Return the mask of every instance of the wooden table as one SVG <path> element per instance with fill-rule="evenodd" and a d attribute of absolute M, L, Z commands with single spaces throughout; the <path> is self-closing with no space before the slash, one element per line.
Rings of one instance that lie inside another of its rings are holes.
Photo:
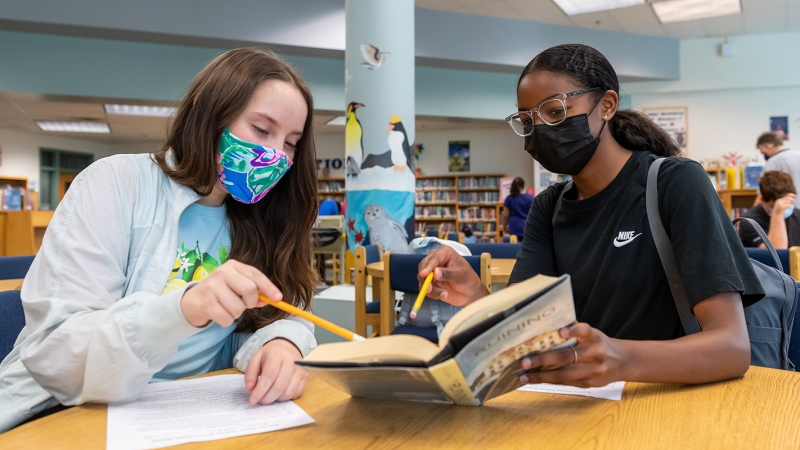
<path fill-rule="evenodd" d="M 317 421 L 312 425 L 244 437 L 186 445 L 180 448 L 214 449 L 293 448 L 340 448 L 349 450 L 392 448 L 453 448 L 634 449 L 721 449 L 797 449 L 800 444 L 800 373 L 752 367 L 743 379 L 698 386 L 627 383 L 621 401 L 524 392 L 513 392 L 492 401 L 486 406 L 476 407 L 354 399 L 312 377 L 298 404 Z M 106 436 L 106 405 L 85 405 L 63 411 L 22 426 L 0 436 L 0 446 L 3 450 L 50 448 L 79 449 L 104 449 Z M 230 370 L 217 373 L 236 373 Z"/>
<path fill-rule="evenodd" d="M 510 275 L 517 259 L 492 259 L 491 264 L 491 276 L 492 284 L 500 284 L 507 285 L 509 280 Z"/>

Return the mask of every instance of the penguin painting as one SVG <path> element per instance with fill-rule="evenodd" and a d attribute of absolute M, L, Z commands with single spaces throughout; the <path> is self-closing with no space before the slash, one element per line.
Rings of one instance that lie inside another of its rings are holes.
<path fill-rule="evenodd" d="M 391 160 L 395 171 L 404 171 L 407 165 L 412 171 L 414 162 L 412 151 L 406 132 L 399 116 L 394 115 L 390 117 L 390 122 L 386 129 L 389 131 L 388 143 L 390 150 Z"/>
<path fill-rule="evenodd" d="M 361 124 L 356 115 L 356 109 L 365 105 L 355 102 L 351 102 L 347 107 L 345 132 L 346 136 L 346 145 L 345 149 L 346 153 L 345 168 L 348 177 L 356 178 L 360 174 L 363 155 L 363 132 Z"/>
<path fill-rule="evenodd" d="M 376 204 L 371 204 L 366 207 L 364 214 L 364 219 L 368 227 L 370 239 L 372 243 L 376 242 L 381 244 L 384 250 L 389 250 L 395 253 L 406 253 L 408 244 L 408 235 L 406 230 L 403 225 L 390 218 L 382 207 Z"/>

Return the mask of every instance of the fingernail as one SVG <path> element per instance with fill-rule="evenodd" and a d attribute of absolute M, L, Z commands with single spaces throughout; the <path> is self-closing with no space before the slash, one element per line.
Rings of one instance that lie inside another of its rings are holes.
<path fill-rule="evenodd" d="M 531 365 L 532 365 L 531 360 L 530 358 L 524 358 L 521 364 L 524 369 L 530 369 Z"/>
<path fill-rule="evenodd" d="M 565 338 L 569 337 L 569 333 L 568 329 L 564 328 L 563 328 L 559 330 L 561 337 Z"/>
<path fill-rule="evenodd" d="M 528 384 L 529 382 L 529 380 L 527 376 L 523 375 L 519 377 L 522 384 Z"/>

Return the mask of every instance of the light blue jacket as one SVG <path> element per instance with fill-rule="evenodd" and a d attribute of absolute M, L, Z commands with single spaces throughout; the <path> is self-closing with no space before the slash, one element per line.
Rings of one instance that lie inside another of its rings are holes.
<path fill-rule="evenodd" d="M 179 302 L 186 288 L 160 296 L 174 263 L 179 217 L 186 207 L 200 198 L 194 191 L 174 182 L 161 171 L 148 154 L 112 156 L 95 162 L 77 177 L 55 212 L 44 236 L 43 243 L 23 284 L 22 297 L 26 323 L 12 351 L 0 365 L 0 432 L 7 430 L 44 409 L 58 404 L 77 405 L 86 402 L 114 402 L 134 400 L 153 377 L 175 356 L 180 342 L 201 330 L 188 323 L 181 313 Z M 244 371 L 252 355 L 268 341 L 280 337 L 293 342 L 304 356 L 316 346 L 311 323 L 291 316 L 261 329 L 245 339 L 233 358 L 232 365 Z"/>

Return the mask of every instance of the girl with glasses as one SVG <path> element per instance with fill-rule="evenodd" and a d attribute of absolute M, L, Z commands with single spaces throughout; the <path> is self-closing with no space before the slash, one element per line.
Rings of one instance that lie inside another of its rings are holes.
<path fill-rule="evenodd" d="M 549 382 L 583 387 L 602 386 L 617 380 L 646 382 L 701 383 L 743 376 L 750 364 L 750 347 L 743 309 L 765 295 L 713 186 L 699 163 L 679 157 L 680 151 L 666 133 L 639 112 L 619 109 L 619 83 L 614 69 L 599 51 L 581 44 L 553 46 L 536 56 L 521 73 L 517 90 L 518 111 L 507 118 L 515 133 L 525 136 L 525 150 L 549 172 L 572 175 L 572 182 L 557 184 L 535 198 L 527 218 L 521 251 L 509 280 L 513 284 L 538 274 L 571 276 L 578 323 L 560 331 L 564 338 L 577 338 L 578 346 L 524 358 L 522 367 L 531 371 L 520 378 L 523 383 Z M 645 206 L 645 190 L 649 166 L 660 157 L 668 157 L 661 166 L 657 181 L 660 215 L 669 236 L 686 293 L 702 331 L 686 337 L 652 236 Z M 443 247 L 420 263 L 421 280 L 433 270 L 435 276 L 429 296 L 457 305 L 466 305 L 488 293 L 470 267 L 461 257 Z M 541 366 L 565 365 L 558 370 L 535 372 Z"/>

